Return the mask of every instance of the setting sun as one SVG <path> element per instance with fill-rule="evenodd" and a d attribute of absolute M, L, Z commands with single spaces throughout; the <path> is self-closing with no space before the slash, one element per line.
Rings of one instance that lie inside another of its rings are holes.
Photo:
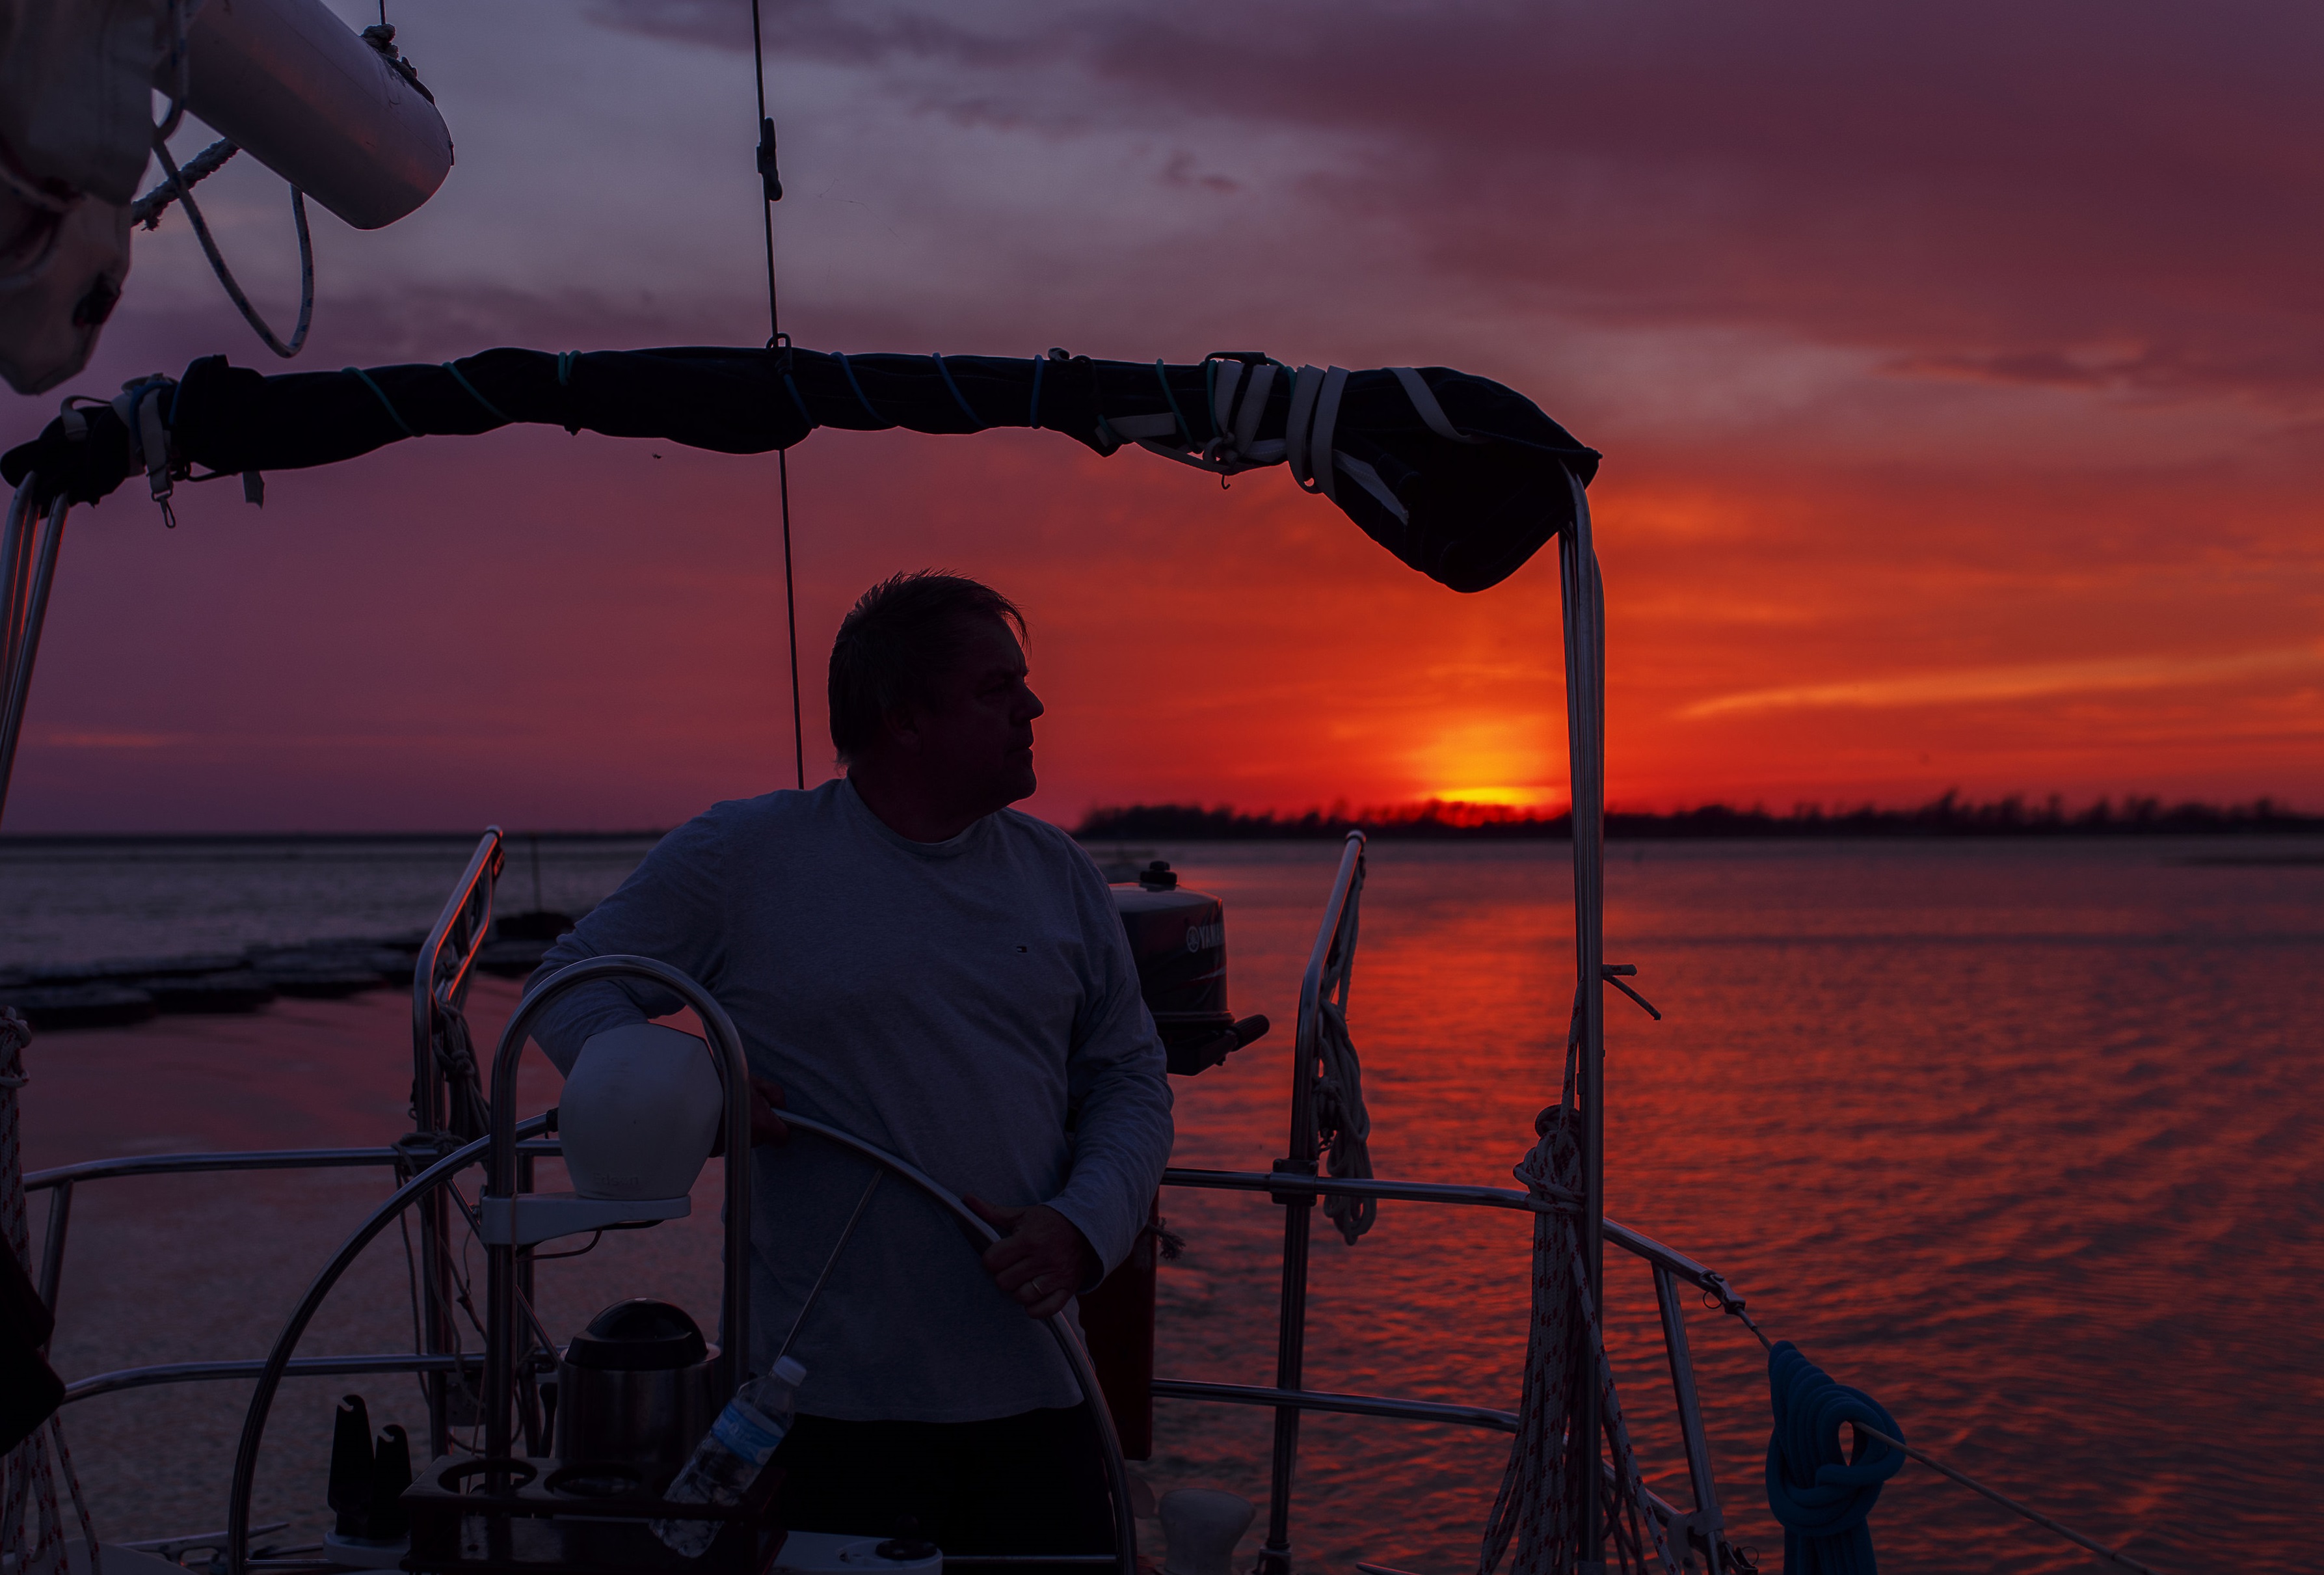
<path fill-rule="evenodd" d="M 1554 717 L 1499 715 L 1463 718 L 1439 731 L 1429 745 L 1408 756 L 1421 797 L 1447 802 L 1524 810 L 1562 807 L 1567 796 L 1563 770 L 1551 753 L 1562 740 L 1562 729 Z"/>

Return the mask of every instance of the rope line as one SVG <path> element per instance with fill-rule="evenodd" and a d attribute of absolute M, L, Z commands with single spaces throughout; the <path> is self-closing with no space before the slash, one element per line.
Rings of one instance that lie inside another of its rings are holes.
<path fill-rule="evenodd" d="M 390 398 L 367 372 L 358 367 L 351 366 L 341 369 L 346 373 L 353 375 L 376 397 L 392 419 L 408 439 L 418 435 L 396 409 Z"/>
<path fill-rule="evenodd" d="M 942 354 L 932 354 L 931 357 L 945 387 L 968 420 L 973 424 L 973 431 L 981 431 L 990 429 L 965 398 L 945 365 Z"/>
<path fill-rule="evenodd" d="M 871 402 L 861 386 L 848 357 L 843 354 L 835 354 L 833 357 L 838 362 L 850 388 L 868 415 L 875 422 L 881 423 L 878 430 L 891 430 L 899 424 L 887 417 Z M 1038 384 L 1036 381 L 1037 397 Z"/>
<path fill-rule="evenodd" d="M 1937 1459 L 1877 1428 L 1855 1420 L 1851 1424 L 1867 1436 L 1900 1450 L 1907 1457 L 2073 1543 L 2140 1575 L 2162 1575 L 2153 1568 L 2081 1533 Z M 1721 1274 L 1705 1274 L 1704 1297 L 1726 1314 L 1737 1318 L 1757 1338 L 1763 1348 L 1772 1351 L 1775 1343 L 1747 1312 L 1745 1298 L 1736 1295 Z"/>
<path fill-rule="evenodd" d="M 1858 1422 L 1854 1425 L 1868 1436 L 1898 1448 L 1910 1458 L 2069 1541 L 2141 1575 L 2159 1575 L 2152 1567 L 2086 1536 L 1904 1443 L 1882 1431 Z"/>
<path fill-rule="evenodd" d="M 791 700 L 794 726 L 796 786 L 804 792 L 804 758 L 803 728 L 798 668 L 792 542 L 788 490 L 788 449 L 778 450 L 779 496 L 782 522 L 782 536 Z"/>
<path fill-rule="evenodd" d="M 1593 1493 L 1612 1559 L 1600 1567 L 1678 1574 L 1680 1567 L 1663 1523 L 1645 1504 L 1643 1484 L 1618 1401 L 1596 1311 L 1579 1216 L 1563 1210 L 1536 1215 L 1531 1313 L 1517 1431 L 1480 1545 L 1475 1575 L 1490 1575 L 1514 1543 L 1513 1575 L 1552 1575 L 1574 1569 L 1586 1555 L 1585 1527 Z M 1512 1172 L 1529 1191 L 1546 1200 L 1580 1193 L 1583 1180 L 1579 1072 L 1585 1025 L 1585 987 L 1578 987 L 1569 1024 L 1563 1096 L 1535 1118 L 1538 1142 Z M 1585 1364 L 1595 1372 L 1600 1433 L 1611 1453 L 1612 1480 L 1600 1468 L 1600 1440 L 1582 1425 Z"/>
<path fill-rule="evenodd" d="M 178 190 L 166 179 L 133 202 L 130 220 L 150 231 L 156 229 L 168 207 L 178 199 Z M 197 184 L 217 171 L 240 149 L 229 139 L 220 138 L 183 166 L 180 177 L 187 187 Z"/>
<path fill-rule="evenodd" d="M 490 414 L 503 423 L 509 423 L 511 419 L 481 393 L 459 369 L 456 361 L 447 361 L 440 365 L 466 392 Z"/>
<path fill-rule="evenodd" d="M 752 37 L 755 95 L 760 133 L 754 162 L 761 181 L 762 235 L 770 326 L 769 348 L 783 348 L 785 382 L 790 386 L 788 341 L 779 328 L 779 303 L 771 208 L 782 197 L 773 124 L 768 114 L 761 0 L 751 0 Z M 789 681 L 794 725 L 795 784 L 805 789 L 803 728 L 798 647 L 795 580 L 788 485 L 788 449 L 778 450 L 779 497 L 782 540 Z M 805 416 L 808 413 L 794 385 L 789 391 Z M 871 411 L 870 403 L 856 386 L 857 396 Z M 852 369 L 848 370 L 849 383 L 856 385 Z M 811 431 L 816 424 L 808 415 L 807 427 Z"/>
<path fill-rule="evenodd" d="M 312 246 L 302 191 L 295 186 L 290 188 L 295 227 L 300 246 L 301 272 L 301 301 L 297 326 L 288 343 L 279 338 L 250 302 L 226 262 L 191 193 L 191 185 L 162 142 L 157 139 L 153 149 L 217 277 L 241 314 L 269 348 L 283 358 L 294 357 L 304 344 L 311 326 L 314 301 Z"/>

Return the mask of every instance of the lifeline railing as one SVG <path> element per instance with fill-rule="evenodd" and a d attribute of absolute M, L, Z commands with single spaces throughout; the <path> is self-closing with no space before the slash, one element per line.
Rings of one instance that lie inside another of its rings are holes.
<path fill-rule="evenodd" d="M 1690 1544 L 1712 1575 L 1728 1567 L 1722 1520 L 1702 1427 L 1679 1284 L 1688 1285 L 1724 1303 L 1735 1300 L 1727 1280 L 1694 1259 L 1609 1218 L 1605 1239 L 1652 1266 L 1695 1505 L 1685 1512 L 1648 1489 L 1646 1507 L 1674 1532 L 1674 1545 Z M 26 1192 L 51 1191 L 39 1287 L 44 1303 L 57 1306 L 75 1189 L 86 1182 L 139 1176 L 401 1166 L 408 1162 L 402 1147 L 383 1146 L 203 1153 L 119 1157 L 52 1168 L 27 1175 Z M 1562 1204 L 1514 1189 L 1379 1178 L 1360 1180 L 1265 1172 L 1172 1168 L 1163 1176 L 1166 1186 L 1261 1193 L 1295 1205 L 1330 1195 L 1539 1213 Z M 1157 1398 L 1265 1406 L 1296 1413 L 1312 1411 L 1516 1431 L 1517 1413 L 1499 1408 L 1381 1395 L 1157 1378 L 1151 1388 Z M 433 1377 L 483 1376 L 484 1354 L 415 1351 L 297 1357 L 272 1366 L 278 1378 L 410 1372 Z M 66 1404 L 137 1388 L 181 1383 L 251 1380 L 269 1374 L 267 1358 L 151 1364 L 93 1375 L 67 1385 Z M 521 1143 L 518 1152 L 527 1161 L 558 1155 L 560 1144 L 544 1139 Z M 1112 1563 L 1111 1556 L 1091 1556 L 1091 1565 Z"/>
<path fill-rule="evenodd" d="M 414 1130 L 402 1140 L 397 1179 L 401 1185 L 463 1142 L 481 1136 L 489 1113 L 483 1098 L 464 1009 L 476 957 L 490 933 L 496 882 L 506 862 L 503 832 L 495 826 L 486 829 L 416 959 L 412 986 L 414 1070 L 411 1105 Z M 431 1356 L 456 1356 L 462 1348 L 451 1290 L 456 1281 L 449 1198 L 436 1190 L 419 1201 L 421 1351 Z M 474 1421 L 476 1387 L 457 1362 L 427 1370 L 422 1381 L 428 1402 L 429 1457 L 447 1453 L 456 1424 Z M 529 1297 L 533 1290 L 531 1253 L 520 1255 L 519 1289 Z M 527 1159 L 520 1180 L 529 1188 L 533 1177 Z"/>
<path fill-rule="evenodd" d="M 1315 1179 L 1320 1152 L 1314 1109 L 1318 1033 L 1328 968 L 1344 974 L 1360 889 L 1364 834 L 1354 830 L 1347 836 L 1326 909 L 1301 983 L 1291 1083 L 1288 1154 L 1274 1163 L 1274 1172 L 1308 1180 Z M 1278 1310 L 1277 1394 L 1303 1392 L 1306 1302 L 1312 1215 L 1318 1192 L 1269 1191 L 1269 1196 L 1286 1208 Z M 1296 1404 L 1278 1404 L 1275 1415 L 1268 1535 L 1257 1575 L 1290 1575 L 1289 1510 L 1302 1411 Z"/>
<path fill-rule="evenodd" d="M 476 953 L 489 934 L 494 884 L 504 861 L 502 833 L 487 829 L 417 959 L 413 997 L 415 1131 L 393 1146 L 123 1157 L 51 1169 L 26 1178 L 27 1191 L 51 1191 L 38 1290 L 53 1311 L 60 1283 L 74 1189 L 79 1182 L 141 1174 L 391 1166 L 420 1216 L 425 1307 L 419 1351 L 295 1358 L 281 1348 L 268 1359 L 159 1364 L 97 1375 L 68 1386 L 67 1402 L 152 1385 L 256 1377 L 268 1391 L 284 1377 L 410 1371 L 420 1375 L 429 1403 L 431 1459 L 451 1452 L 453 1425 L 490 1418 L 497 1409 L 478 1407 L 479 1380 L 496 1366 L 503 1382 L 480 1385 L 493 1395 L 512 1380 L 531 1416 L 531 1363 L 462 1354 L 450 1303 L 451 1202 L 445 1186 L 412 1187 L 423 1173 L 442 1178 L 481 1161 L 482 1133 L 466 1130 L 493 1117 L 512 1090 L 496 1076 L 493 1101 L 481 1101 L 463 1007 Z M 1315 1201 L 1329 1197 L 1496 1208 L 1532 1213 L 1587 1207 L 1587 1200 L 1548 1187 L 1539 1191 L 1322 1173 L 1314 1101 L 1323 1012 L 1329 997 L 1343 1007 L 1360 901 L 1364 837 L 1348 838 L 1302 982 L 1290 1101 L 1289 1153 L 1267 1172 L 1168 1169 L 1164 1185 L 1262 1193 L 1286 1209 L 1276 1383 L 1272 1387 L 1157 1378 L 1151 1386 L 1156 1397 L 1267 1406 L 1276 1410 L 1268 1532 L 1261 1571 L 1288 1571 L 1290 1507 L 1301 1415 L 1316 1411 L 1517 1431 L 1517 1413 L 1486 1406 L 1309 1390 L 1303 1385 L 1309 1237 Z M 1722 1277 L 1685 1255 L 1608 1218 L 1603 1237 L 1651 1265 L 1694 1507 L 1683 1512 L 1647 1489 L 1644 1508 L 1664 1523 L 1674 1547 L 1701 1556 L 1710 1575 L 1739 1567 L 1729 1550 L 1702 1416 L 1678 1283 L 1685 1282 L 1729 1310 L 1742 1307 Z M 536 1159 L 562 1153 L 553 1140 L 515 1144 L 515 1189 L 530 1191 Z M 531 1250 L 516 1248 L 504 1266 L 527 1306 L 534 1301 Z M 247 1461 L 237 1461 L 236 1533 L 247 1524 Z M 327 1269 L 309 1301 L 337 1276 Z M 387 1218 L 375 1210 L 370 1232 Z"/>

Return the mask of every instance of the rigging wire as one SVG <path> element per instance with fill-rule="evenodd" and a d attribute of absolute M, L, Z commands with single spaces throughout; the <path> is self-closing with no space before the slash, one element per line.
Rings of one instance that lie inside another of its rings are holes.
<path fill-rule="evenodd" d="M 767 111 L 761 0 L 751 0 L 755 90 L 760 126 L 757 163 L 762 184 L 762 226 L 770 326 L 769 348 L 782 350 L 788 372 L 789 342 L 779 328 L 779 310 L 771 208 L 782 196 L 772 124 Z M 782 540 L 790 698 L 793 716 L 796 786 L 804 791 L 804 755 L 790 511 L 788 492 L 788 450 L 778 449 L 779 496 Z"/>

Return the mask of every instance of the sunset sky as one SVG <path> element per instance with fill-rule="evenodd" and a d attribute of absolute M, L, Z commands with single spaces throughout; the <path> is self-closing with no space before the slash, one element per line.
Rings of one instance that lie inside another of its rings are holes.
<path fill-rule="evenodd" d="M 2302 5 L 1689 4 L 770 4 L 767 65 L 789 195 L 776 211 L 786 329 L 815 349 L 1166 357 L 1259 347 L 1291 363 L 1451 366 L 1509 383 L 1607 456 L 1591 494 L 1609 588 L 1610 795 L 1618 806 L 1923 801 L 1939 792 L 2324 799 L 2324 13 Z M 230 486 L 181 489 L 174 533 L 131 488 L 72 522 L 8 811 L 9 830 L 644 827 L 791 781 L 774 460 L 530 429 L 404 444 L 331 469 L 272 474 L 263 513 Z M 893 570 L 940 565 L 991 579 L 1028 608 L 1040 724 L 1038 813 L 1070 822 L 1093 804 L 1176 800 L 1286 809 L 1448 797 L 1561 803 L 1563 736 L 1554 554 L 1472 598 L 1425 581 L 1276 470 L 1218 481 L 1135 451 L 1102 460 L 1055 434 L 820 434 L 791 455 L 810 782 L 827 774 L 822 659 L 848 602 Z M 125 299 L 78 393 L 217 352 L 268 370 L 430 360 L 507 343 L 554 351 L 765 338 L 747 4 L 389 4 L 389 14 L 447 115 L 459 162 L 434 201 L 392 229 L 361 235 L 317 212 L 317 328 L 298 363 L 277 363 L 232 313 L 178 216 L 140 241 Z M 231 260 L 279 323 L 296 310 L 296 256 L 281 181 L 240 159 L 200 193 Z M 56 406 L 0 392 L 0 440 L 31 437 Z"/>

